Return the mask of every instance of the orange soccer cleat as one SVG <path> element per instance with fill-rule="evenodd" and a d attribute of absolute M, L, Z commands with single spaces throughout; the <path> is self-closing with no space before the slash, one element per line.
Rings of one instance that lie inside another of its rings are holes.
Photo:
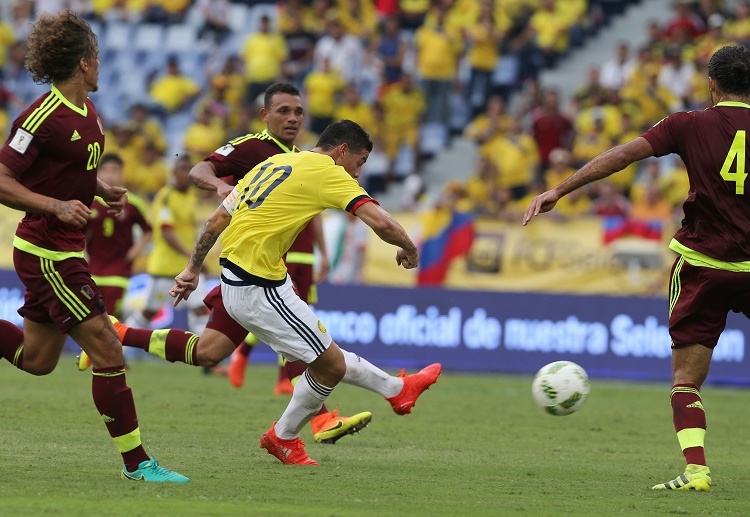
<path fill-rule="evenodd" d="M 386 399 L 391 405 L 395 413 L 402 415 L 410 414 L 412 408 L 421 394 L 436 382 L 442 370 L 441 364 L 435 363 L 424 368 L 416 374 L 406 375 L 403 369 L 398 376 L 403 378 L 404 384 L 400 393 L 395 396 Z"/>
<path fill-rule="evenodd" d="M 268 453 L 276 457 L 285 465 L 305 465 L 316 466 L 319 464 L 309 457 L 305 450 L 305 444 L 299 437 L 292 440 L 287 440 L 279 438 L 275 432 L 275 428 L 276 422 L 274 422 L 270 429 L 260 438 L 260 447 L 266 449 Z"/>

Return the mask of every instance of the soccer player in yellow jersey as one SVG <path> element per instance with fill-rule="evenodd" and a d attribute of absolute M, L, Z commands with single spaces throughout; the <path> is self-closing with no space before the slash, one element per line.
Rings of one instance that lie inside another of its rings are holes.
<path fill-rule="evenodd" d="M 397 246 L 396 263 L 407 269 L 416 268 L 418 261 L 417 249 L 403 228 L 362 189 L 356 181 L 373 145 L 367 133 L 356 123 L 345 120 L 332 123 L 323 133 L 312 152 L 286 153 L 273 156 L 250 171 L 207 221 L 202 229 L 185 270 L 176 276 L 171 292 L 176 304 L 189 297 L 198 286 L 198 276 L 206 255 L 223 231 L 222 272 L 222 297 L 227 311 L 234 320 L 290 360 L 301 360 L 309 366 L 297 383 L 290 403 L 281 417 L 261 438 L 261 446 L 285 464 L 318 465 L 306 453 L 298 432 L 318 411 L 335 386 L 341 381 L 372 390 L 384 396 L 397 414 L 409 414 L 420 394 L 437 381 L 442 365 L 435 363 L 412 375 L 391 376 L 363 359 L 338 347 L 309 307 L 295 293 L 282 256 L 308 221 L 326 208 L 339 208 L 360 217 L 384 241 Z"/>
<path fill-rule="evenodd" d="M 153 248 L 148 258 L 146 271 L 151 277 L 146 298 L 145 306 L 141 311 L 131 314 L 126 321 L 127 325 L 145 328 L 156 314 L 168 301 L 166 294 L 172 284 L 173 275 L 179 272 L 179 266 L 190 253 L 191 244 L 195 237 L 196 220 L 195 215 L 195 208 L 197 201 L 197 193 L 191 186 L 189 175 L 191 163 L 187 157 L 180 157 L 174 166 L 172 183 L 159 190 L 152 204 Z M 188 305 L 188 326 L 191 331 L 198 333 L 202 331 L 207 319 L 207 312 L 200 299 L 200 295 Z"/>

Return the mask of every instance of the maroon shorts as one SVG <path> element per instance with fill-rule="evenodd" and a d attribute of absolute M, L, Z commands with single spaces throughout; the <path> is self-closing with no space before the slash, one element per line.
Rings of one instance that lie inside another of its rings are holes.
<path fill-rule="evenodd" d="M 679 256 L 673 267 L 670 279 L 669 302 L 670 311 L 669 329 L 673 347 L 700 344 L 713 349 L 726 325 L 726 321 L 729 310 L 750 316 L 750 273 L 742 272 L 733 272 L 691 265 Z"/>
<path fill-rule="evenodd" d="M 17 311 L 21 316 L 37 323 L 53 323 L 61 332 L 66 333 L 77 324 L 105 312 L 100 291 L 91 277 L 86 261 L 81 258 L 73 258 L 60 261 L 54 261 L 33 255 L 14 248 L 13 253 L 14 266 L 18 276 L 25 286 L 25 304 Z"/>
<path fill-rule="evenodd" d="M 311 300 L 311 288 L 314 284 L 313 275 L 313 266 L 310 264 L 286 263 L 287 270 L 290 277 L 299 297 L 306 303 L 310 304 L 316 302 L 316 300 Z"/>
<path fill-rule="evenodd" d="M 204 303 L 208 308 L 210 312 L 208 321 L 206 328 L 212 329 L 225 335 L 231 339 L 233 343 L 238 344 L 242 342 L 249 333 L 228 314 L 223 303 L 221 292 L 221 287 L 219 284 L 204 297 Z"/>
<path fill-rule="evenodd" d="M 105 309 L 110 314 L 119 318 L 121 313 L 122 305 L 125 293 L 125 288 L 113 286 L 98 286 L 101 294 Z"/>

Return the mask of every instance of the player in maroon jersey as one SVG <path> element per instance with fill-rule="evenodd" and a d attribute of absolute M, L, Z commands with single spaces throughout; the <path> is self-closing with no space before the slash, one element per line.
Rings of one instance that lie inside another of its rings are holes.
<path fill-rule="evenodd" d="M 677 153 L 685 163 L 691 187 L 683 206 L 685 216 L 669 247 L 679 255 L 672 269 L 669 291 L 669 328 L 672 342 L 673 384 L 671 399 L 675 430 L 687 464 L 685 473 L 668 482 L 655 485 L 653 489 L 709 491 L 711 483 L 710 472 L 706 464 L 704 449 L 706 418 L 699 391 L 708 374 L 713 350 L 725 325 L 728 311 L 741 312 L 750 317 L 750 209 L 746 195 L 748 135 L 750 131 L 750 50 L 740 46 L 726 46 L 716 51 L 708 63 L 708 86 L 714 106 L 702 111 L 680 112 L 668 116 L 641 136 L 596 157 L 559 185 L 533 199 L 522 218 L 524 226 L 535 216 L 552 209 L 561 197 L 591 182 L 608 176 L 643 158 Z"/>
<path fill-rule="evenodd" d="M 71 336 L 93 360 L 92 392 L 94 403 L 123 458 L 122 478 L 152 481 L 187 482 L 188 478 L 160 466 L 143 449 L 132 393 L 126 382 L 121 344 L 103 305 L 100 292 L 92 279 L 83 254 L 85 243 L 85 226 L 91 215 L 90 207 L 95 195 L 101 197 L 113 214 L 119 213 L 128 201 L 125 189 L 108 185 L 96 177 L 97 167 L 104 144 L 104 131 L 88 93 L 97 90 L 99 61 L 97 38 L 87 23 L 67 9 L 56 15 L 42 14 L 29 33 L 26 66 L 35 81 L 51 84 L 51 90 L 32 103 L 13 123 L 9 137 L 0 151 L 0 203 L 26 212 L 15 233 L 13 256 L 15 269 L 26 288 L 24 305 L 18 311 L 24 321 L 24 331 L 7 321 L 0 319 L 0 355 L 20 369 L 35 375 L 46 375 L 53 371 L 59 360 L 67 335 Z"/>
<path fill-rule="evenodd" d="M 297 151 L 293 143 L 301 126 L 304 113 L 299 92 L 292 84 L 278 82 L 267 89 L 261 115 L 267 126 L 266 130 L 257 134 L 250 134 L 234 139 L 195 166 L 190 174 L 195 184 L 201 188 L 215 191 L 222 199 L 231 192 L 234 184 L 256 165 L 269 157 L 279 153 Z M 211 311 L 207 325 L 197 342 L 189 342 L 198 336 L 176 330 L 154 330 L 131 328 L 117 321 L 115 325 L 125 345 L 143 349 L 172 362 L 179 361 L 202 366 L 214 366 L 233 353 L 238 343 L 243 343 L 248 335 L 247 331 L 229 316 L 223 304 L 220 287 L 216 287 L 204 298 L 204 302 Z M 361 412 L 349 417 L 339 415 L 337 409 L 330 413 L 324 404 L 319 413 L 311 422 L 315 441 L 323 443 L 334 443 L 342 437 L 362 429 L 371 421 L 371 412 Z M 309 293 L 312 282 L 312 261 L 298 266 L 305 265 L 307 270 L 304 276 L 292 276 L 293 282 L 299 282 L 303 292 Z M 291 380 L 302 374 L 307 367 L 304 363 L 297 361 L 284 364 L 285 375 Z M 313 236 L 306 242 L 297 240 L 291 249 L 312 255 Z M 309 225 L 305 231 L 312 232 L 313 225 Z M 232 184 L 227 183 L 222 177 L 227 178 Z"/>
<path fill-rule="evenodd" d="M 104 305 L 108 313 L 120 319 L 122 302 L 132 271 L 133 261 L 141 254 L 151 237 L 152 230 L 146 215 L 148 210 L 145 201 L 130 192 L 127 203 L 120 214 L 116 216 L 108 213 L 107 208 L 98 197 L 91 205 L 92 212 L 86 231 L 89 268 L 93 278 L 101 292 Z M 123 161 L 119 155 L 110 153 L 102 156 L 98 168 L 98 177 L 107 184 L 119 185 L 123 183 Z M 136 241 L 134 231 L 137 227 L 141 233 Z"/>

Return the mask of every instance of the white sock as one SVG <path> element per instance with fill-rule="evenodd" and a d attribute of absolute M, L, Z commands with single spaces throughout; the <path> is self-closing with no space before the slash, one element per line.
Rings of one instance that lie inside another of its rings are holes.
<path fill-rule="evenodd" d="M 384 397 L 389 398 L 399 394 L 403 386 L 403 380 L 398 377 L 392 376 L 355 354 L 342 349 L 346 364 L 346 372 L 342 382 L 364 388 L 378 393 Z"/>
<path fill-rule="evenodd" d="M 326 387 L 315 381 L 310 374 L 309 370 L 305 370 L 304 374 L 300 377 L 295 386 L 291 401 L 275 426 L 276 435 L 282 439 L 289 440 L 297 438 L 301 430 L 318 412 L 333 388 Z"/>
<path fill-rule="evenodd" d="M 149 328 L 149 320 L 145 318 L 145 317 L 141 311 L 134 311 L 123 323 L 129 327 L 145 329 Z"/>

